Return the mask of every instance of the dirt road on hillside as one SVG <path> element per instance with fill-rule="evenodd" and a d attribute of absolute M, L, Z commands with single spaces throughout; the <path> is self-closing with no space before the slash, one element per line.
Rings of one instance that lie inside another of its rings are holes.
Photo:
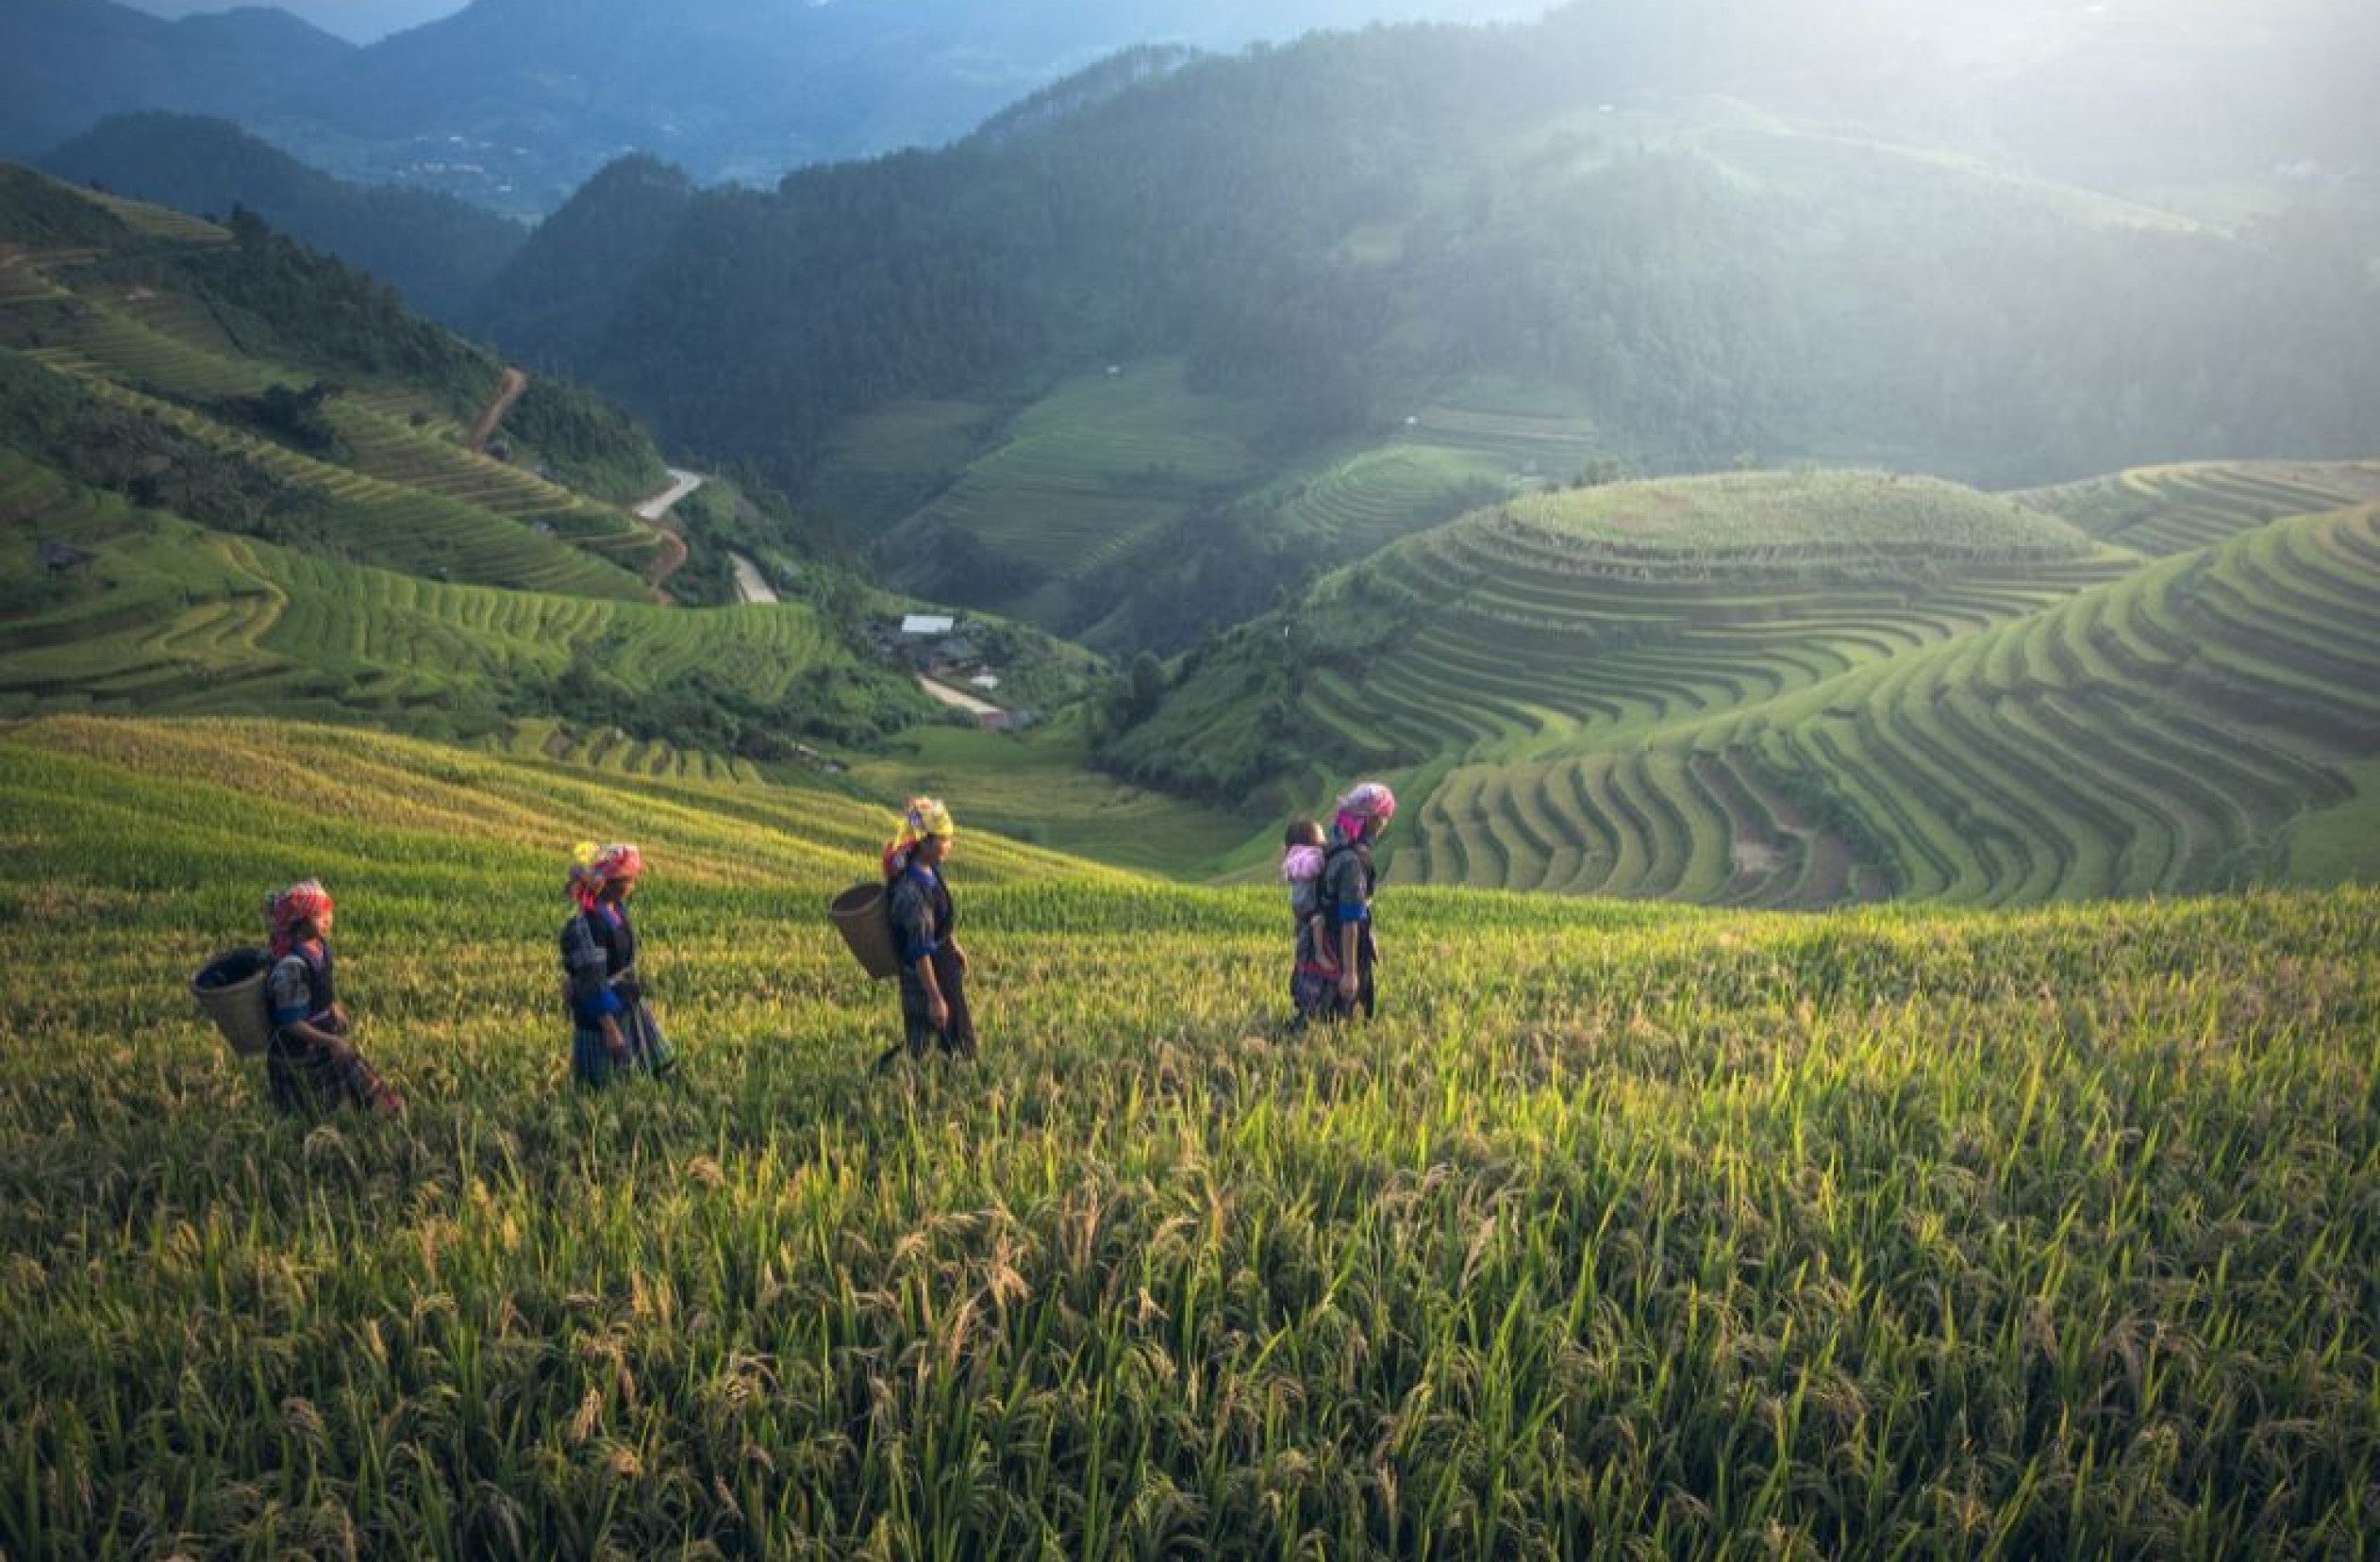
<path fill-rule="evenodd" d="M 775 604 L 781 599 L 770 585 L 757 563 L 741 554 L 730 553 L 730 557 L 734 570 L 740 599 L 746 604 Z"/>
<path fill-rule="evenodd" d="M 690 552 L 681 533 L 666 520 L 675 505 L 703 485 L 706 480 L 702 474 L 670 467 L 671 485 L 657 495 L 633 507 L 633 513 L 655 528 L 662 545 L 645 573 L 647 584 L 658 590 L 683 566 Z"/>
<path fill-rule="evenodd" d="M 494 393 L 474 421 L 469 435 L 469 449 L 474 453 L 483 453 L 488 442 L 504 418 L 525 391 L 529 377 L 516 368 L 506 368 Z"/>
<path fill-rule="evenodd" d="M 659 493 L 635 507 L 635 513 L 647 522 L 658 522 L 679 502 L 700 488 L 707 480 L 703 474 L 679 469 L 668 468 L 673 483 Z"/>
<path fill-rule="evenodd" d="M 922 675 L 918 680 L 923 691 L 939 702 L 978 717 L 1003 714 L 1002 707 Z"/>

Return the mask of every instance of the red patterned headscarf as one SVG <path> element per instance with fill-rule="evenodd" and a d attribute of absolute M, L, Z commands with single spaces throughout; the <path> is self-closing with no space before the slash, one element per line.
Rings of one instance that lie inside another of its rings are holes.
<path fill-rule="evenodd" d="M 584 911 L 593 909 L 607 886 L 613 881 L 641 877 L 644 865 L 639 849 L 634 844 L 617 843 L 601 846 L 588 843 L 577 846 L 565 888 Z"/>
<path fill-rule="evenodd" d="M 319 880 L 307 879 L 267 895 L 265 905 L 273 956 L 277 960 L 293 952 L 298 928 L 311 920 L 333 909 L 333 899 Z"/>

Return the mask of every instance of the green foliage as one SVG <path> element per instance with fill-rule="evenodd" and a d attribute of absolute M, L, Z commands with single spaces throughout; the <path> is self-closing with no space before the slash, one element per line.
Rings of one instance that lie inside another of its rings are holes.
<path fill-rule="evenodd" d="M 320 380 L 302 390 L 276 381 L 257 396 L 236 398 L 218 404 L 219 410 L 307 455 L 327 461 L 341 462 L 353 455 L 325 407 L 339 388 Z"/>
<path fill-rule="evenodd" d="M 2372 215 L 2353 202 L 2306 200 L 2285 215 L 2222 231 L 1969 157 L 1839 128 L 1816 129 L 1734 99 L 1612 119 L 1581 115 L 1582 84 L 1627 75 L 1650 58 L 1611 41 L 1634 25 L 1589 11 L 1493 33 L 1386 29 L 1153 73 L 941 151 L 795 173 L 773 194 L 720 190 L 672 203 L 673 239 L 653 244 L 595 333 L 525 341 L 640 407 L 675 436 L 764 462 L 796 487 L 835 454 L 843 425 L 911 401 L 1022 407 L 1051 382 L 1162 358 L 1261 429 L 1259 488 L 1349 436 L 1375 440 L 1448 386 L 1481 374 L 1582 388 L 1605 446 L 1545 473 L 1556 479 L 1601 455 L 1653 472 L 1720 469 L 1740 455 L 1891 464 L 1997 484 L 2037 482 L 2203 451 L 2355 455 L 2380 417 Z M 1697 14 L 1680 59 L 1740 44 Z M 907 474 L 918 488 L 948 466 L 940 449 Z M 1147 513 L 1120 507 L 1119 531 L 1145 532 Z"/>
<path fill-rule="evenodd" d="M 413 309 L 459 326 L 477 298 L 527 237 L 522 225 L 444 194 L 390 184 L 348 184 L 310 168 L 222 120 L 166 113 L 113 115 L 42 157 L 42 166 L 59 177 L 192 213 L 228 213 L 237 206 L 256 212 L 293 239 L 394 287 Z"/>
<path fill-rule="evenodd" d="M 331 505 L 330 495 L 323 489 L 291 480 L 233 452 L 212 446 L 164 423 L 98 399 L 73 380 L 14 352 L 0 348 L 0 446 L 27 453 L 82 483 L 121 493 L 137 506 L 173 511 L 216 528 L 285 542 L 313 538 Z"/>
<path fill-rule="evenodd" d="M 315 1548 L 411 1555 L 675 1554 L 692 1542 L 749 1554 L 1519 1556 L 1655 1554 L 2326 1555 L 2367 1532 L 2380 1349 L 2357 1320 L 2380 1261 L 2368 1212 L 2380 1193 L 2369 1021 L 2380 1000 L 2380 903 L 2370 889 L 1990 915 L 1873 911 L 1787 919 L 1391 888 L 1381 903 L 1388 1006 L 1377 1024 L 1285 1040 L 1273 1032 L 1288 933 L 1277 891 L 1188 891 L 1082 870 L 969 829 L 956 869 L 987 1048 L 976 1064 L 867 1076 L 895 1021 L 819 918 L 823 896 L 867 871 L 891 813 L 824 792 L 612 780 L 349 732 L 67 721 L 0 737 L 0 791 L 43 823 L 0 867 L 0 916 L 34 981 L 0 991 L 0 1545 L 14 1554 L 108 1554 L 166 1536 L 193 1555 Z M 408 1095 L 405 1122 L 287 1122 L 192 1011 L 184 984 L 208 954 L 255 938 L 259 889 L 308 872 L 339 895 L 341 977 L 362 1047 Z M 638 903 L 649 989 L 684 1056 L 676 1082 L 591 1096 L 570 1089 L 552 943 L 569 843 L 632 831 L 652 863 Z"/>
<path fill-rule="evenodd" d="M 697 610 L 442 583 L 225 538 L 162 517 L 129 529 L 115 504 L 39 470 L 0 461 L 12 537 L 74 541 L 96 554 L 88 589 L 58 604 L 27 598 L 24 612 L 0 622 L 0 709 L 90 709 L 329 716 L 405 731 L 501 743 L 520 723 L 560 717 L 601 733 L 760 760 L 782 759 L 801 736 L 854 742 L 896 729 L 933 708 L 904 678 L 861 658 L 805 604 Z M 0 556 L 0 580 L 15 586 L 39 573 L 30 546 Z"/>
<path fill-rule="evenodd" d="M 668 484 L 665 466 L 648 436 L 623 413 L 567 382 L 535 377 L 507 416 L 503 426 L 506 439 L 548 468 L 556 479 L 575 490 L 623 503 L 643 498 Z"/>

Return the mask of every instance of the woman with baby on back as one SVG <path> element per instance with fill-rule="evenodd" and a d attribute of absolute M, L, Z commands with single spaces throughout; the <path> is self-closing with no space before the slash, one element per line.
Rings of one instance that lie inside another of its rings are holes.
<path fill-rule="evenodd" d="M 1292 913 L 1297 919 L 1297 951 L 1291 984 L 1296 1023 L 1349 1017 L 1358 1009 L 1369 1019 L 1375 1013 L 1378 953 L 1371 914 L 1379 878 L 1373 849 L 1395 815 L 1397 804 L 1392 790 L 1384 784 L 1365 781 L 1340 799 L 1328 835 L 1312 822 L 1291 826 L 1285 842 L 1282 874 L 1291 888 Z"/>

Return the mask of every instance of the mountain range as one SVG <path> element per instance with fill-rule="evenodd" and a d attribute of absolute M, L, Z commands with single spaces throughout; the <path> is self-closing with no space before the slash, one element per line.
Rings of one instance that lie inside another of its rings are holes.
<path fill-rule="evenodd" d="M 657 152 L 707 180 L 771 181 L 794 166 L 951 141 L 1015 99 L 1114 50 L 1159 39 L 1213 49 L 1404 15 L 1479 21 L 1535 9 L 1513 0 L 1293 0 L 1269 6 L 1155 0 L 1109 6 L 1057 0 L 990 8 L 958 0 L 834 0 L 834 4 L 708 0 L 660 8 L 628 0 L 478 0 L 454 14 L 358 48 L 275 9 L 247 9 L 167 22 L 105 0 L 24 0 L 0 21 L 0 156 L 32 158 L 114 113 L 158 109 L 224 116 L 327 172 L 367 183 L 408 183 L 522 217 L 548 211 L 597 168 L 626 150 Z"/>

